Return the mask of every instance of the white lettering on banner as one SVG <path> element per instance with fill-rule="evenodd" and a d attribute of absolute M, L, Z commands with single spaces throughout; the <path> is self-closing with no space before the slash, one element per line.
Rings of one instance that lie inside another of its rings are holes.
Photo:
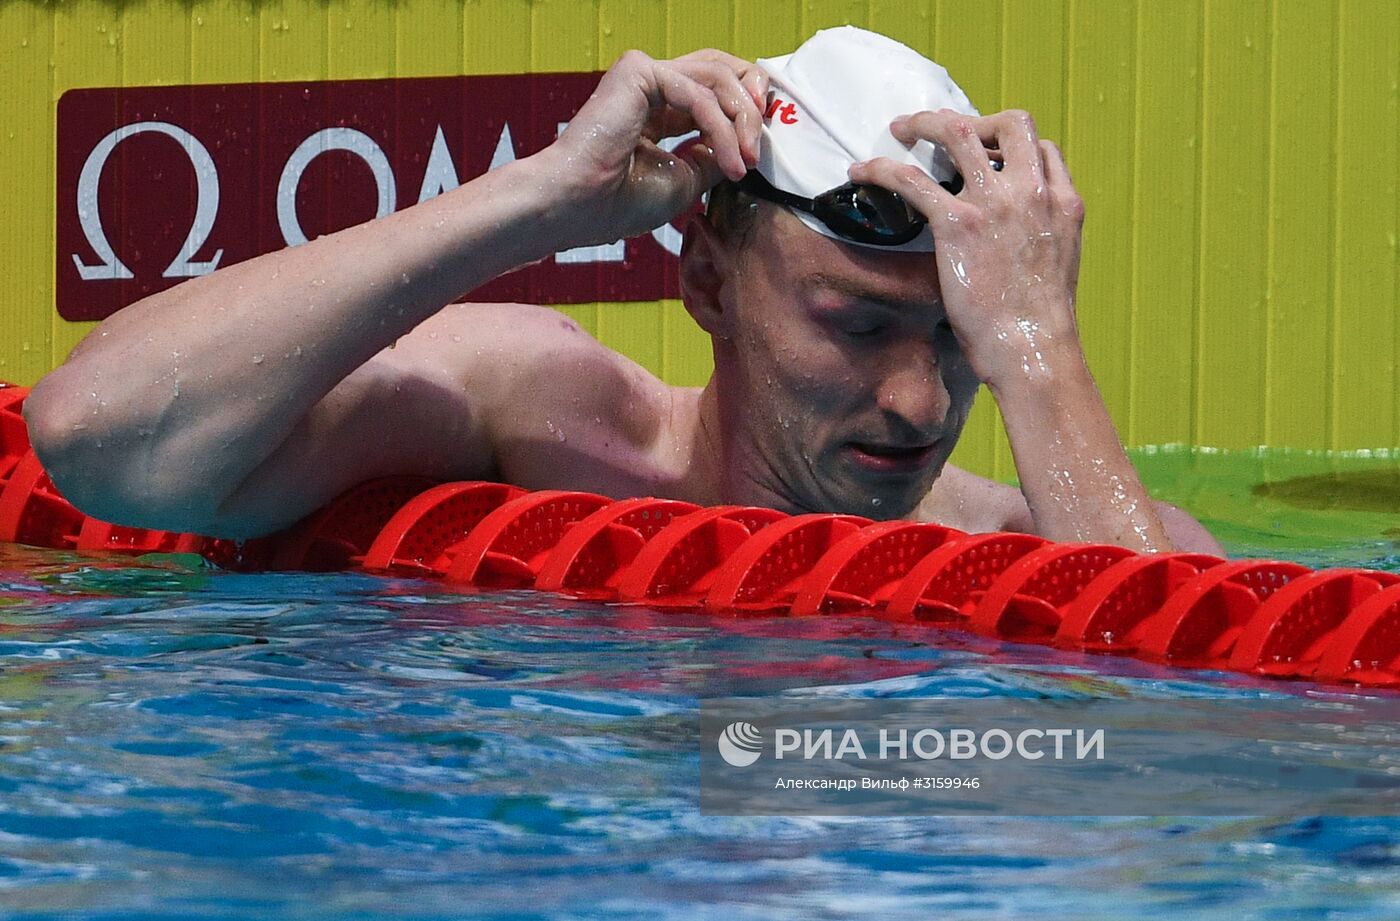
<path fill-rule="evenodd" d="M 387 156 L 374 140 L 359 130 L 343 127 L 323 129 L 311 135 L 290 156 L 279 179 L 276 202 L 278 222 L 284 241 L 291 247 L 309 242 L 300 225 L 296 210 L 296 192 L 305 169 L 318 156 L 331 150 L 343 150 L 358 156 L 370 167 L 376 183 L 378 195 L 376 218 L 383 218 L 394 212 L 396 201 L 395 179 Z"/>
<path fill-rule="evenodd" d="M 133 272 L 117 254 L 106 232 L 99 209 L 99 188 L 106 163 L 120 143 L 141 133 L 156 133 L 170 138 L 181 146 L 193 168 L 197 184 L 197 198 L 193 222 L 177 254 L 163 272 L 165 278 L 188 278 L 210 273 L 220 265 L 225 249 L 217 248 L 210 259 L 197 262 L 194 257 L 211 238 L 220 209 L 220 181 L 217 165 L 208 148 L 188 130 L 167 121 L 139 121 L 112 130 L 95 145 L 82 166 L 77 185 L 77 210 L 80 227 L 96 259 L 90 265 L 80 253 L 69 254 L 82 281 L 133 279 Z M 296 148 L 285 163 L 277 185 L 275 203 L 278 225 L 286 245 L 294 246 L 309 242 L 297 212 L 296 194 L 307 167 L 321 154 L 334 150 L 347 151 L 369 166 L 377 191 L 376 219 L 393 214 L 397 203 L 397 181 L 388 157 L 377 142 L 364 132 L 348 127 L 329 127 L 312 133 Z M 417 199 L 419 203 L 459 187 L 460 179 L 442 127 L 437 126 Z M 607 244 L 579 247 L 555 254 L 556 261 L 563 264 L 614 263 L 625 261 L 625 240 Z M 517 159 L 510 125 L 503 125 L 489 168 L 493 170 Z M 668 222 L 650 231 L 654 240 L 674 257 L 680 254 L 682 234 Z M 686 135 L 662 139 L 658 146 L 669 153 L 698 135 L 696 131 Z M 557 124 L 561 134 L 568 123 Z"/>
<path fill-rule="evenodd" d="M 435 134 L 418 199 L 419 204 L 444 192 L 452 191 L 460 185 L 459 177 L 447 146 L 442 127 L 438 124 Z"/>
<path fill-rule="evenodd" d="M 146 121 L 130 124 L 113 130 L 92 149 L 80 173 L 77 192 L 77 206 L 80 225 L 86 239 L 100 262 L 96 265 L 86 265 L 77 253 L 71 255 L 80 278 L 85 281 L 131 279 L 133 273 L 117 256 L 105 233 L 99 210 L 99 185 L 105 163 L 120 142 L 141 133 L 154 132 L 168 136 L 181 145 L 194 168 L 197 184 L 197 201 L 194 219 L 185 240 L 176 256 L 163 272 L 165 278 L 184 278 L 207 274 L 216 268 L 223 254 L 220 248 L 208 262 L 194 262 L 193 257 L 209 238 L 217 215 L 219 203 L 219 182 L 217 168 L 207 148 L 185 129 L 167 122 Z"/>
<path fill-rule="evenodd" d="M 517 159 L 509 124 L 504 124 L 487 171 L 491 171 L 512 162 Z"/>

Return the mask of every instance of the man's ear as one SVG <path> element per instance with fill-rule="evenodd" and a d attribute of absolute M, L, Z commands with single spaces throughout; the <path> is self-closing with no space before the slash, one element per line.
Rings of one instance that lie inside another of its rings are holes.
<path fill-rule="evenodd" d="M 685 229 L 680 257 L 679 284 L 684 305 L 697 324 L 712 336 L 723 339 L 731 336 L 732 308 L 730 297 L 737 261 L 737 247 L 722 237 L 704 216 L 695 215 Z"/>

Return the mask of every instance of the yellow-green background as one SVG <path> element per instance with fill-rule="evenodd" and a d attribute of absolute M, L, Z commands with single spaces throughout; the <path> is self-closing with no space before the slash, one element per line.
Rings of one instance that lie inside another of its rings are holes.
<path fill-rule="evenodd" d="M 1400 56 L 1400 4 L 1392 0 L 1140 0 L 747 0 L 648 2 L 617 0 L 160 0 L 0 0 L 0 354 L 0 378 L 28 384 L 58 362 L 89 327 L 60 320 L 54 311 L 54 110 L 61 93 L 79 87 L 594 70 L 633 46 L 660 57 L 715 45 L 749 58 L 788 51 L 817 28 L 853 22 L 894 36 L 944 63 L 983 112 L 1014 106 L 1032 111 L 1044 135 L 1061 142 L 1089 210 L 1079 311 L 1089 359 L 1126 443 L 1319 449 L 1392 449 L 1400 445 L 1397 300 L 1397 87 Z M 700 383 L 709 372 L 709 350 L 677 303 L 588 305 L 568 309 L 600 337 L 676 383 Z M 1010 456 L 985 394 L 957 458 L 975 470 L 1009 477 Z"/>

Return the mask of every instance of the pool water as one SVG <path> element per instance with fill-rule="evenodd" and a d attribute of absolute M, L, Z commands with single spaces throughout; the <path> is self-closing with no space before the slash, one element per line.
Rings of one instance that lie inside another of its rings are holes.
<path fill-rule="evenodd" d="M 699 814 L 698 700 L 706 696 L 1251 698 L 1272 694 L 1346 696 L 1346 691 L 1165 669 L 863 619 L 729 620 L 576 604 L 536 593 L 467 594 L 438 583 L 348 574 L 238 574 L 215 570 L 190 557 L 99 559 L 0 545 L 0 917 L 301 919 L 612 918 L 1085 918 L 1376 919 L 1400 917 L 1400 818 L 1090 818 L 722 818 Z M 1155 493 L 1201 514 L 1234 554 L 1400 570 L 1400 489 L 1394 460 L 1155 452 L 1134 457 Z"/>

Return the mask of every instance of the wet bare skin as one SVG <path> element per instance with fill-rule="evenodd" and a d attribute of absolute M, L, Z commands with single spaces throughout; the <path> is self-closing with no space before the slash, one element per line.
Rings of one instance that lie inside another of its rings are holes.
<path fill-rule="evenodd" d="M 936 277 L 928 255 L 880 252 L 844 245 L 812 232 L 782 208 L 761 204 L 752 227 L 740 245 L 720 239 L 701 223 L 691 228 L 681 277 L 687 307 L 714 339 L 716 373 L 701 402 L 721 437 L 725 493 L 745 501 L 799 511 L 830 510 L 882 518 L 908 517 L 926 500 L 963 427 L 978 383 L 957 345 L 943 310 Z"/>
<path fill-rule="evenodd" d="M 967 418 L 978 381 L 948 329 L 937 282 L 926 255 L 881 253 L 848 247 L 813 233 L 784 210 L 760 205 L 762 211 L 741 250 L 726 247 L 695 225 L 685 253 L 687 305 L 714 338 L 716 371 L 706 388 L 670 388 L 627 358 L 604 348 L 565 317 L 525 305 L 473 305 L 447 310 L 400 342 L 391 359 L 412 366 L 457 364 L 463 394 L 480 394 L 487 380 L 509 381 L 495 401 L 503 411 L 483 415 L 484 439 L 498 446 L 489 474 L 531 488 L 587 489 L 614 496 L 661 495 L 705 504 L 738 503 L 776 507 L 790 512 L 842 511 L 877 519 L 900 518 L 935 521 L 970 531 L 1035 530 L 1023 493 L 945 463 Z M 851 457 L 856 445 L 885 448 L 930 447 L 882 467 Z M 1168 530 L 1188 545 L 1200 539 L 1188 515 L 1162 506 Z M 468 330 L 496 344 L 483 352 L 442 347 Z M 724 281 L 703 291 L 691 275 Z"/>
<path fill-rule="evenodd" d="M 523 305 L 443 305 L 499 274 L 570 247 L 607 242 L 660 225 L 722 178 L 737 179 L 756 162 L 766 75 L 750 63 L 713 50 L 669 61 L 624 54 L 556 144 L 425 203 L 307 244 L 234 265 L 134 304 L 110 318 L 30 394 L 25 409 L 34 447 L 64 493 L 89 515 L 127 524 L 240 538 L 284 527 L 365 479 L 397 473 L 639 495 L 940 521 L 967 530 L 1030 530 L 1053 538 L 1112 542 L 1140 550 L 1219 548 L 1190 516 L 1149 502 L 1125 457 L 1079 349 L 1072 313 L 1081 212 L 1057 152 L 1037 140 L 1024 112 L 969 119 L 927 112 L 891 124 L 897 137 L 943 143 L 970 182 L 957 201 L 885 160 L 853 165 L 851 176 L 893 188 L 926 214 L 942 249 L 932 256 L 867 251 L 821 237 L 781 209 L 764 206 L 741 246 L 701 222 L 689 230 L 680 269 L 686 308 L 714 342 L 715 374 L 705 389 L 671 388 L 551 310 Z M 986 383 L 1006 421 L 1022 489 L 992 483 L 946 464 L 980 381 Z M 695 127 L 707 143 L 671 156 L 653 142 Z M 987 169 L 992 155 L 1008 165 L 995 176 Z"/>

